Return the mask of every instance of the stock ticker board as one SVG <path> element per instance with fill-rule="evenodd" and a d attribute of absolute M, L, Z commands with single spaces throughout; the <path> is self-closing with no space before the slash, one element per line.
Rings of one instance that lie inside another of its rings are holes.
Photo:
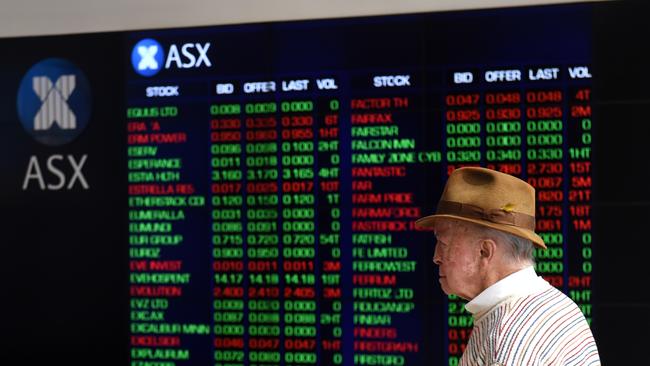
<path fill-rule="evenodd" d="M 499 10 L 275 23 L 127 33 L 124 61 L 127 69 L 125 124 L 128 188 L 129 320 L 130 365 L 457 365 L 474 324 L 461 299 L 442 294 L 431 258 L 436 240 L 431 233 L 414 229 L 415 219 L 433 213 L 449 172 L 463 166 L 485 166 L 519 177 L 537 188 L 536 228 L 549 250 L 536 252 L 536 272 L 574 299 L 591 323 L 592 315 L 592 159 L 592 81 L 589 15 L 584 7 Z"/>

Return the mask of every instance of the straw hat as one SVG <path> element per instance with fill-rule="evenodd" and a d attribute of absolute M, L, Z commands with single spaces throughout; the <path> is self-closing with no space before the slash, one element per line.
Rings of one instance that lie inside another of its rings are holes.
<path fill-rule="evenodd" d="M 440 218 L 451 218 L 474 223 L 518 236 L 530 240 L 539 247 L 546 249 L 543 239 L 535 233 L 535 190 L 531 185 L 516 177 L 485 168 L 473 167 L 455 169 L 449 177 L 440 200 L 435 214 L 421 218 L 416 221 L 416 226 L 423 228 L 432 228 L 436 220 Z"/>

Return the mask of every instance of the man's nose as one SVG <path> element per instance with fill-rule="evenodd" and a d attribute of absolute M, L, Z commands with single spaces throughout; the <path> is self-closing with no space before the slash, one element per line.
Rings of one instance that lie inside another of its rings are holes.
<path fill-rule="evenodd" d="M 438 247 L 436 244 L 436 246 L 433 257 L 433 263 L 439 266 L 441 265 L 442 261 L 441 255 L 440 254 L 440 250 L 439 252 Z"/>

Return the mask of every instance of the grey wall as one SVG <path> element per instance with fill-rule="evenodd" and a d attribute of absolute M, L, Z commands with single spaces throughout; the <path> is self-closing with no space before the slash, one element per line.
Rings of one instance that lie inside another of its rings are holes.
<path fill-rule="evenodd" d="M 331 18 L 338 17 L 451 10 L 496 7 L 575 2 L 581 1 L 554 0 L 0 0 L 0 37 L 97 32 L 106 31 L 210 25 L 296 19 Z"/>

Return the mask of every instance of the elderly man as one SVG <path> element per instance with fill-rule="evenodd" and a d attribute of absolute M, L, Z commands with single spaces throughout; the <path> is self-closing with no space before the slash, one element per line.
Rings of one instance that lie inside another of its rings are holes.
<path fill-rule="evenodd" d="M 455 294 L 467 300 L 466 308 L 474 317 L 474 326 L 467 346 L 459 365 L 473 366 L 482 365 L 600 365 L 597 347 L 591 331 L 582 313 L 574 302 L 534 273 L 533 245 L 546 249 L 544 242 L 535 232 L 535 192 L 533 187 L 516 177 L 483 168 L 470 167 L 455 170 L 449 178 L 435 214 L 417 220 L 417 226 L 433 229 L 437 239 L 433 261 L 438 267 L 441 286 L 445 294 Z"/>

